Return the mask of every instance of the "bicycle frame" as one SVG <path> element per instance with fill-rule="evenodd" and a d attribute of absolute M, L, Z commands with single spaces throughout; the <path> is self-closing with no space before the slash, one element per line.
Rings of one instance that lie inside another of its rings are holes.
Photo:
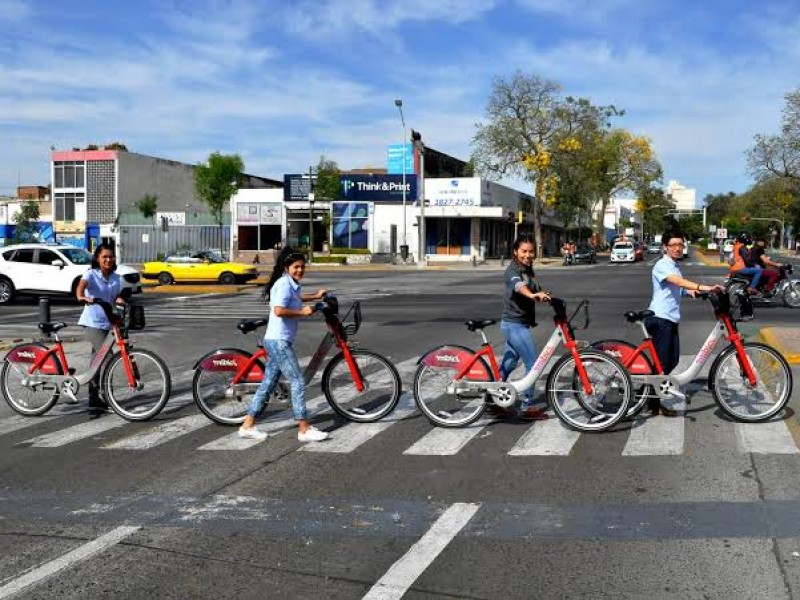
<path fill-rule="evenodd" d="M 586 394 L 593 394 L 593 389 L 579 354 L 578 346 L 572 334 L 562 301 L 554 297 L 553 302 L 559 305 L 554 307 L 557 313 L 554 317 L 555 327 L 553 332 L 537 358 L 532 368 L 520 380 L 505 382 L 491 382 L 462 380 L 469 373 L 469 369 L 483 354 L 488 354 L 494 370 L 497 365 L 490 347 L 484 347 L 473 356 L 458 372 L 453 381 L 447 388 L 448 394 L 473 394 L 485 392 L 492 396 L 494 402 L 502 407 L 509 407 L 515 403 L 519 395 L 534 387 L 555 354 L 556 349 L 562 345 L 574 358 L 579 379 Z M 586 305 L 583 301 L 578 308 Z"/>
<path fill-rule="evenodd" d="M 757 378 L 750 362 L 747 358 L 742 342 L 742 337 L 730 316 L 724 313 L 718 315 L 717 321 L 688 368 L 680 373 L 665 375 L 650 335 L 647 331 L 643 321 L 638 322 L 644 334 L 644 341 L 637 346 L 634 352 L 623 361 L 623 366 L 630 372 L 633 383 L 644 383 L 652 385 L 659 397 L 664 398 L 678 397 L 683 400 L 686 396 L 678 391 L 675 387 L 685 385 L 693 380 L 700 372 L 711 356 L 720 341 L 725 339 L 736 348 L 737 359 L 748 380 L 751 385 L 756 385 Z M 644 358 L 645 352 L 649 353 L 657 373 L 653 375 L 640 374 L 634 373 L 634 363 L 640 356 Z"/>
<path fill-rule="evenodd" d="M 335 312 L 322 309 L 328 330 L 322 339 L 304 372 L 304 379 L 307 386 L 313 378 L 334 345 L 338 347 L 344 355 L 356 388 L 358 392 L 363 392 L 365 387 L 362 375 L 350 352 L 350 343 L 340 320 Z M 228 397 L 256 392 L 261 382 L 245 381 L 251 377 L 252 370 L 259 360 L 268 358 L 267 350 L 262 347 L 240 366 L 226 391 Z M 225 350 L 219 350 L 220 355 Z M 215 355 L 209 356 L 213 360 Z"/>
<path fill-rule="evenodd" d="M 84 373 L 78 375 L 70 374 L 67 357 L 57 333 L 53 333 L 55 343 L 43 352 L 41 346 L 20 346 L 12 349 L 4 360 L 15 363 L 30 363 L 31 367 L 27 371 L 28 379 L 23 380 L 23 385 L 33 387 L 47 383 L 51 383 L 58 387 L 60 392 L 75 400 L 80 387 L 89 383 L 101 368 L 104 361 L 113 349 L 115 344 L 122 355 L 129 386 L 136 387 L 136 380 L 128 353 L 129 342 L 124 337 L 118 323 L 114 320 L 112 326 L 103 342 Z M 47 373 L 46 363 L 51 358 L 58 362 L 64 374 Z"/>

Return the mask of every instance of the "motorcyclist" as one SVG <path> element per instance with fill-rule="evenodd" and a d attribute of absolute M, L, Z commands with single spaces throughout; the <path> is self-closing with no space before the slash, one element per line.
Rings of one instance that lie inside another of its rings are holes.
<path fill-rule="evenodd" d="M 743 231 L 738 234 L 733 249 L 731 259 L 731 273 L 751 277 L 750 285 L 747 289 L 748 293 L 755 295 L 760 295 L 756 288 L 759 284 L 761 279 L 763 269 L 752 262 L 752 257 L 749 248 L 753 242 L 751 235 L 747 232 Z"/>
<path fill-rule="evenodd" d="M 781 271 L 783 265 L 772 260 L 766 253 L 765 240 L 761 238 L 757 238 L 751 251 L 751 255 L 754 265 L 762 267 L 762 287 L 765 293 L 770 293 L 781 276 Z"/>

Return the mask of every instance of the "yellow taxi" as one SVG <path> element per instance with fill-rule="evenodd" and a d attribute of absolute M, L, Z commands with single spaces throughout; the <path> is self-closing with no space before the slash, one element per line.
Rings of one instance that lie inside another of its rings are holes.
<path fill-rule="evenodd" d="M 244 264 L 225 261 L 219 254 L 211 251 L 197 251 L 199 252 L 178 253 L 167 256 L 164 260 L 144 263 L 142 267 L 141 276 L 145 279 L 157 279 L 159 284 L 168 285 L 178 282 L 196 282 L 200 281 L 215 282 L 227 285 L 246 282 L 257 278 L 258 274 L 256 269 Z"/>

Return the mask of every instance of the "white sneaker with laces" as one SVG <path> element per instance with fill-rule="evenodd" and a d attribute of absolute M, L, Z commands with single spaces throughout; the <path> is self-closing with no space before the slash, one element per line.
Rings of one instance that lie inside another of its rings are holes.
<path fill-rule="evenodd" d="M 302 442 L 316 442 L 325 440 L 329 437 L 328 433 L 320 430 L 313 426 L 310 426 L 306 431 L 302 432 L 298 432 L 298 440 Z"/>
<path fill-rule="evenodd" d="M 262 440 L 266 439 L 269 435 L 265 432 L 254 427 L 250 428 L 239 427 L 238 432 L 239 437 L 247 439 Z"/>

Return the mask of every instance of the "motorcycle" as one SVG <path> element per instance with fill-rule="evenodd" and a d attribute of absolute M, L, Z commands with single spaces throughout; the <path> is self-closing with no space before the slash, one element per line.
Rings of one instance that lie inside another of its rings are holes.
<path fill-rule="evenodd" d="M 574 264 L 574 255 L 571 253 L 565 253 L 563 259 L 563 266 L 569 266 Z"/>
<path fill-rule="evenodd" d="M 762 305 L 781 304 L 787 307 L 794 308 L 800 307 L 800 279 L 793 277 L 793 265 L 784 263 L 779 269 L 779 278 L 773 287 L 769 292 L 764 291 L 762 285 L 759 285 L 761 297 L 754 297 L 753 300 Z M 732 272 L 726 276 L 724 283 L 725 289 L 729 294 L 744 291 L 750 286 L 750 277 Z"/>

